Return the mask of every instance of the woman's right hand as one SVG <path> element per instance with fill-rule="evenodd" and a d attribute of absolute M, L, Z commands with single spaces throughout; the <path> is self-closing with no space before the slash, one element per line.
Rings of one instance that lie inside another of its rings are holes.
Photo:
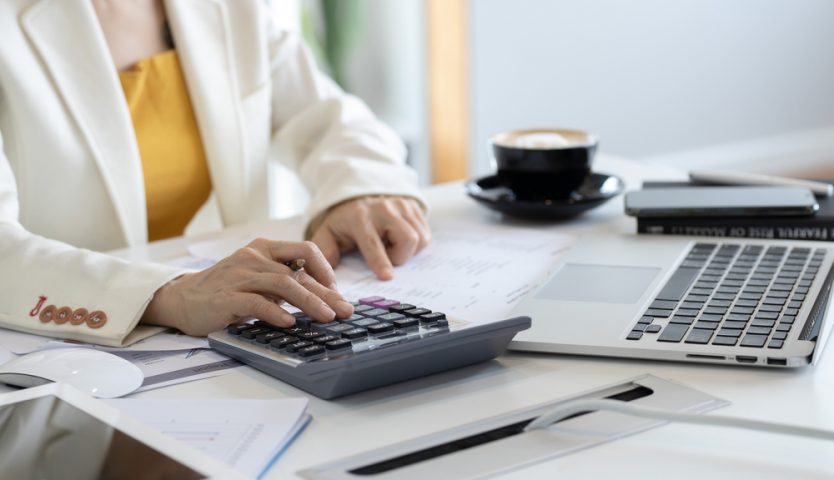
<path fill-rule="evenodd" d="M 348 317 L 353 313 L 353 307 L 335 290 L 335 276 L 331 267 L 316 245 L 311 242 L 292 242 L 257 239 L 211 267 L 199 272 L 182 275 L 161 287 L 155 294 L 142 318 L 142 323 L 176 328 L 189 335 L 204 336 L 239 321 L 256 318 L 280 327 L 289 327 L 295 323 L 295 317 L 279 305 L 285 301 L 297 307 L 316 321 L 325 322 Z M 306 260 L 302 270 L 294 271 L 284 263 L 298 258 Z"/>

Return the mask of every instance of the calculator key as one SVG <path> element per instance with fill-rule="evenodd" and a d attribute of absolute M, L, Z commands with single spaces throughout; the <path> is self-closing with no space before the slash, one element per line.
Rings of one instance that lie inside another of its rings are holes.
<path fill-rule="evenodd" d="M 340 334 L 340 333 L 356 328 L 350 324 L 342 323 L 338 323 L 340 324 L 335 324 L 327 327 L 326 330 L 332 333 Z"/>
<path fill-rule="evenodd" d="M 411 310 L 417 308 L 415 305 L 409 304 L 397 304 L 399 305 L 395 305 L 388 308 L 389 311 L 395 313 L 402 313 L 408 310 Z"/>
<path fill-rule="evenodd" d="M 352 322 L 368 318 L 364 316 L 356 313 L 355 313 L 350 316 L 350 317 L 343 319 L 340 320 L 343 322 Z"/>
<path fill-rule="evenodd" d="M 430 325 L 432 327 L 442 329 L 447 329 L 449 325 L 448 320 L 444 318 L 444 319 L 437 320 L 436 322 Z"/>
<path fill-rule="evenodd" d="M 385 298 L 380 296 L 369 296 L 371 297 L 367 297 L 359 299 L 359 304 L 371 305 L 375 302 L 385 300 Z"/>
<path fill-rule="evenodd" d="M 375 307 L 375 308 L 386 309 L 386 310 L 392 306 L 394 306 L 399 304 L 401 303 L 397 300 L 384 299 L 384 300 L 379 301 L 371 303 L 371 305 Z"/>
<path fill-rule="evenodd" d="M 446 319 L 446 315 L 441 312 L 430 312 L 432 313 L 427 313 L 419 316 L 419 321 L 422 323 L 431 323 Z"/>
<path fill-rule="evenodd" d="M 301 349 L 314 345 L 311 341 L 298 341 L 297 342 L 290 344 L 286 346 L 285 351 L 289 353 L 293 353 Z"/>
<path fill-rule="evenodd" d="M 406 318 L 406 316 L 402 314 L 398 313 L 387 313 L 389 314 L 382 315 L 376 318 L 379 320 L 383 322 L 389 322 L 389 323 L 393 322 L 397 320 L 401 320 Z"/>
<path fill-rule="evenodd" d="M 366 327 L 380 322 L 377 319 L 373 318 L 363 318 L 360 320 L 349 322 L 352 325 L 356 327 Z"/>
<path fill-rule="evenodd" d="M 297 317 L 295 323 L 295 327 L 307 329 L 309 329 L 312 323 L 313 323 L 313 319 L 308 316 L 304 315 L 306 316 Z"/>
<path fill-rule="evenodd" d="M 326 343 L 325 348 L 329 351 L 335 351 L 350 350 L 352 346 L 352 342 L 347 339 L 340 339 L 334 340 Z"/>
<path fill-rule="evenodd" d="M 367 337 L 367 330 L 360 328 L 355 328 L 341 332 L 342 337 L 346 339 L 354 340 L 355 339 L 359 339 Z"/>
<path fill-rule="evenodd" d="M 265 333 L 257 335 L 255 339 L 257 343 L 263 344 L 267 344 L 276 339 L 285 336 L 285 334 L 281 332 L 274 331 L 272 332 Z"/>
<path fill-rule="evenodd" d="M 325 353 L 325 347 L 318 345 L 313 345 L 299 349 L 296 353 L 299 357 L 306 358 L 317 356 Z"/>
<path fill-rule="evenodd" d="M 381 322 L 373 325 L 369 325 L 367 328 L 368 333 L 376 335 L 394 330 L 393 324 L 385 322 Z"/>
<path fill-rule="evenodd" d="M 307 331 L 309 332 L 304 332 L 299 334 L 298 337 L 303 340 L 313 340 L 318 337 L 324 336 L 325 334 L 324 332 L 318 331 Z"/>
<path fill-rule="evenodd" d="M 407 310 L 401 313 L 411 317 L 419 317 L 424 314 L 431 313 L 431 310 L 424 308 L 414 308 L 416 309 Z"/>
<path fill-rule="evenodd" d="M 227 332 L 232 335 L 238 336 L 244 331 L 250 329 L 255 328 L 255 326 L 251 324 L 245 323 L 240 324 L 234 324 L 227 327 Z"/>
<path fill-rule="evenodd" d="M 245 330 L 239 335 L 243 338 L 250 340 L 254 339 L 258 335 L 265 333 L 268 333 L 274 330 L 266 327 L 256 327 L 254 328 Z"/>
<path fill-rule="evenodd" d="M 311 340 L 316 343 L 319 344 L 325 344 L 332 341 L 341 339 L 341 338 L 335 335 L 329 334 L 327 335 L 320 336 Z"/>
<path fill-rule="evenodd" d="M 393 320 L 394 327 L 399 329 L 416 327 L 418 324 L 418 319 L 406 317 L 406 318 L 399 320 Z"/>
<path fill-rule="evenodd" d="M 298 338 L 293 336 L 286 336 L 270 341 L 270 347 L 277 350 L 281 350 L 285 348 L 289 345 L 298 342 Z"/>
<path fill-rule="evenodd" d="M 308 331 L 309 330 L 304 328 L 298 327 L 294 327 L 292 328 L 288 328 L 282 329 L 283 332 L 289 335 L 297 335 L 304 332 Z"/>
<path fill-rule="evenodd" d="M 362 312 L 362 315 L 364 315 L 368 317 L 376 317 L 390 313 L 387 310 L 376 308 L 373 309 Z"/>
<path fill-rule="evenodd" d="M 374 309 L 375 307 L 368 305 L 364 304 L 360 304 L 360 305 L 354 307 L 354 313 L 362 313 L 366 311 Z"/>

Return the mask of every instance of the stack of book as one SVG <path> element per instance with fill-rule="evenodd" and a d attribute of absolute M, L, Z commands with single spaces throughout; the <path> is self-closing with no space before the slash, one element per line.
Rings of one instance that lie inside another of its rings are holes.
<path fill-rule="evenodd" d="M 728 237 L 740 237 L 770 239 L 781 239 L 827 241 L 834 241 L 834 197 L 817 198 L 820 208 L 814 216 L 766 216 L 730 217 L 637 217 L 637 233 L 654 234 L 685 235 Z M 694 186 L 697 184 L 685 182 L 645 182 L 643 188 Z"/>

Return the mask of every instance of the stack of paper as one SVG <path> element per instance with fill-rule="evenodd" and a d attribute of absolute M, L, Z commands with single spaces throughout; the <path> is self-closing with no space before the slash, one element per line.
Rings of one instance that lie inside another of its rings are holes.
<path fill-rule="evenodd" d="M 259 478 L 267 471 L 311 419 L 310 415 L 306 413 L 307 399 L 302 398 L 284 399 L 219 399 L 213 400 L 177 399 L 115 399 L 106 401 L 124 413 L 231 466 L 250 477 Z"/>

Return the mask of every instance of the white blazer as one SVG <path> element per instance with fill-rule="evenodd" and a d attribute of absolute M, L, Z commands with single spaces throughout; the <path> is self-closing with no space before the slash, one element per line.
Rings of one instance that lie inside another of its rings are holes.
<path fill-rule="evenodd" d="M 147 333 L 133 330 L 156 289 L 184 271 L 164 266 L 130 263 L 97 252 L 147 242 L 146 206 L 140 158 L 128 108 L 97 17 L 89 0 L 3 0 L 0 4 L 0 325 L 17 330 L 114 345 L 127 344 Z M 415 173 L 404 165 L 405 149 L 394 133 L 379 122 L 361 101 L 344 93 L 318 69 L 296 34 L 274 30 L 262 0 L 167 0 L 165 6 L 198 123 L 222 220 L 226 226 L 264 219 L 268 211 L 267 160 L 273 147 L 285 153 L 311 194 L 310 219 L 342 200 L 368 194 L 418 195 Z"/>

